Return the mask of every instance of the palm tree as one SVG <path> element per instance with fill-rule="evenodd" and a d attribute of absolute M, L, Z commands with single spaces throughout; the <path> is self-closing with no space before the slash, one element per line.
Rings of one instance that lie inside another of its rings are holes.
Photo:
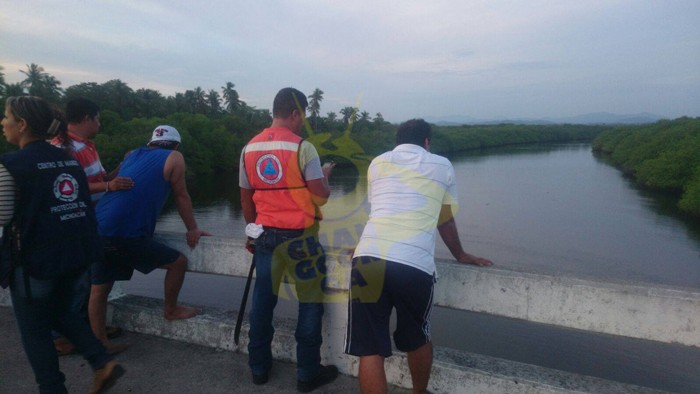
<path fill-rule="evenodd" d="M 23 88 L 20 83 L 15 83 L 13 84 L 5 84 L 1 87 L 3 88 L 3 93 L 0 97 L 0 108 L 4 108 L 6 99 L 9 97 L 17 96 L 21 96 L 26 94 Z M 0 150 L 6 151 L 8 146 L 5 142 L 6 142 L 3 138 L 0 142 Z"/>
<path fill-rule="evenodd" d="M 336 128 L 337 119 L 337 115 L 335 112 L 331 111 L 326 114 L 325 123 L 325 127 L 332 130 Z"/>
<path fill-rule="evenodd" d="M 5 93 L 4 97 L 19 96 L 25 95 L 27 94 L 25 90 L 22 86 L 21 83 L 11 83 L 13 84 L 9 84 L 5 85 Z"/>
<path fill-rule="evenodd" d="M 156 116 L 166 116 L 167 112 L 166 107 L 166 100 L 160 92 L 152 89 L 140 88 L 135 93 L 138 109 L 137 117 L 146 117 L 148 118 Z"/>
<path fill-rule="evenodd" d="M 241 106 L 241 101 L 240 103 L 238 92 L 234 89 L 235 85 L 231 82 L 227 82 L 226 85 L 221 87 L 224 101 L 227 110 L 231 113 L 236 112 Z"/>
<path fill-rule="evenodd" d="M 359 109 L 352 107 L 348 106 L 341 109 L 340 112 L 343 116 L 343 121 L 346 125 L 349 130 L 352 130 L 354 123 L 357 121 L 358 117 L 357 110 Z"/>
<path fill-rule="evenodd" d="M 215 115 L 219 114 L 221 111 L 221 100 L 219 94 L 216 90 L 212 89 L 207 93 L 206 98 L 208 105 L 210 114 Z"/>
<path fill-rule="evenodd" d="M 384 123 L 385 121 L 382 114 L 379 112 L 377 113 L 376 113 L 374 118 L 373 121 L 378 124 L 380 125 Z"/>
<path fill-rule="evenodd" d="M 314 131 L 316 129 L 319 116 L 320 112 L 320 103 L 323 99 L 324 92 L 318 88 L 316 88 L 311 95 L 307 96 L 310 99 L 309 104 L 310 117 L 312 118 Z"/>
<path fill-rule="evenodd" d="M 59 81 L 53 76 L 46 74 L 42 80 L 40 89 L 36 89 L 36 95 L 42 97 L 46 100 L 53 103 L 59 103 L 63 94 L 63 90 L 60 86 L 61 82 Z"/>
<path fill-rule="evenodd" d="M 360 119 L 358 119 L 362 122 L 369 122 L 370 116 L 370 114 L 366 111 L 362 111 L 360 114 Z"/>
<path fill-rule="evenodd" d="M 26 77 L 21 83 L 23 87 L 28 89 L 31 95 L 31 90 L 33 86 L 40 86 L 43 78 L 46 74 L 44 68 L 34 63 L 29 64 L 31 65 L 27 65 L 27 71 L 20 70 L 21 73 L 25 74 Z"/>
<path fill-rule="evenodd" d="M 385 120 L 380 112 L 379 112 L 375 114 L 373 121 L 375 128 L 376 128 L 381 130 L 387 122 Z"/>
<path fill-rule="evenodd" d="M 355 111 L 353 107 L 343 107 L 339 112 L 343 117 L 343 122 L 347 125 L 350 121 L 351 117 L 354 112 Z"/>
<path fill-rule="evenodd" d="M 359 118 L 358 116 L 357 109 L 354 114 L 354 118 L 356 122 L 357 127 L 354 129 L 357 131 L 366 131 L 369 129 L 370 119 L 370 113 L 366 111 L 363 111 L 359 113 Z"/>
<path fill-rule="evenodd" d="M 174 96 L 170 96 L 168 99 L 169 103 L 170 101 L 175 112 L 190 112 L 187 99 L 184 93 L 177 92 Z"/>
<path fill-rule="evenodd" d="M 206 94 L 202 88 L 198 86 L 192 92 L 192 101 L 191 103 L 194 113 L 205 114 L 207 113 L 208 107 L 206 96 Z"/>
<path fill-rule="evenodd" d="M 104 99 L 106 95 L 103 88 L 100 84 L 93 82 L 88 83 L 80 83 L 69 87 L 65 89 L 64 101 L 68 101 L 75 98 L 82 97 L 89 99 L 97 103 L 98 105 L 103 106 Z"/>
<path fill-rule="evenodd" d="M 102 84 L 101 88 L 104 95 L 102 105 L 105 109 L 111 110 L 119 113 L 122 119 L 131 119 L 138 110 L 136 107 L 136 97 L 133 90 L 125 83 L 118 79 L 114 79 Z"/>
<path fill-rule="evenodd" d="M 44 68 L 34 63 L 29 64 L 31 65 L 27 65 L 27 71 L 21 70 L 19 71 L 26 75 L 26 77 L 21 83 L 22 88 L 26 88 L 29 94 L 35 96 L 39 96 L 52 103 L 58 103 L 64 91 L 60 87 L 61 82 L 51 75 L 45 72 Z"/>

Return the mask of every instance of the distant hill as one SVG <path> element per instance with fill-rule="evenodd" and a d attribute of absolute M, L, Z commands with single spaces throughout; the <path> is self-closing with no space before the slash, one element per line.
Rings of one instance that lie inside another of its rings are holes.
<path fill-rule="evenodd" d="M 644 112 L 642 113 L 627 115 L 614 114 L 605 112 L 597 112 L 566 118 L 553 119 L 552 121 L 556 123 L 583 124 L 643 124 L 654 123 L 664 118 L 663 117 Z"/>
<path fill-rule="evenodd" d="M 441 125 L 486 124 L 501 124 L 505 123 L 518 124 L 643 124 L 654 123 L 664 118 L 660 116 L 649 113 L 628 114 L 624 115 L 604 112 L 597 112 L 570 117 L 552 118 L 511 118 L 489 119 L 480 119 L 468 116 L 455 115 L 438 117 L 425 117 L 424 119 L 430 123 Z"/>

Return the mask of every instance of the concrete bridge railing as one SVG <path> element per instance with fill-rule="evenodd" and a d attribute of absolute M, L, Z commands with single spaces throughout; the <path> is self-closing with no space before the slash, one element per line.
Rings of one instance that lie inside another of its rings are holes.
<path fill-rule="evenodd" d="M 477 312 L 590 331 L 642 339 L 700 347 L 700 291 L 690 291 L 645 285 L 621 284 L 510 271 L 492 267 L 484 268 L 462 265 L 449 261 L 437 261 L 439 279 L 436 288 L 435 303 L 442 307 Z M 201 245 L 190 251 L 180 234 L 158 234 L 159 238 L 187 255 L 190 271 L 243 277 L 247 276 L 251 258 L 241 240 L 215 237 L 202 238 Z M 329 286 L 337 291 L 333 298 L 346 300 L 349 281 L 350 257 L 347 252 L 330 250 L 328 256 Z"/>
<path fill-rule="evenodd" d="M 700 347 L 700 292 L 641 285 L 618 284 L 509 271 L 496 268 L 478 268 L 438 260 L 439 279 L 434 299 L 437 305 L 454 309 L 479 312 L 601 333 Z M 486 393 L 501 392 L 517 393 L 542 392 L 653 392 L 644 388 L 451 350 L 437 348 L 430 389 L 435 393 L 482 392 Z M 130 330 L 225 349 L 247 352 L 247 320 L 243 327 L 239 347 L 232 342 L 236 311 L 217 311 L 207 308 L 207 313 L 185 321 L 167 322 L 162 317 L 162 301 L 119 294 L 111 301 L 110 314 L 111 322 Z M 343 354 L 346 321 L 350 258 L 346 251 L 328 251 L 328 285 L 332 289 L 324 318 L 324 362 L 336 364 L 346 374 L 357 375 L 357 359 Z M 160 233 L 156 237 L 187 255 L 189 271 L 247 278 L 251 256 L 245 249 L 242 240 L 217 237 L 204 237 L 193 251 L 188 248 L 182 234 Z M 294 320 L 276 319 L 277 330 L 273 348 L 274 358 L 295 362 Z M 387 377 L 392 384 L 410 388 L 410 379 L 404 355 L 387 358 Z M 0 304 L 9 304 L 9 294 L 0 290 Z"/>

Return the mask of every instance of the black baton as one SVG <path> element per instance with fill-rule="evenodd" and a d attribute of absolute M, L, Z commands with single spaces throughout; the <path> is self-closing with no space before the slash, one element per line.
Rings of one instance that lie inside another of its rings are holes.
<path fill-rule="evenodd" d="M 247 280 L 242 298 L 241 303 L 234 332 L 234 341 L 236 345 L 238 345 L 242 322 L 247 302 L 248 294 L 249 292 L 253 274 L 255 269 L 255 254 L 253 257 L 250 268 Z"/>

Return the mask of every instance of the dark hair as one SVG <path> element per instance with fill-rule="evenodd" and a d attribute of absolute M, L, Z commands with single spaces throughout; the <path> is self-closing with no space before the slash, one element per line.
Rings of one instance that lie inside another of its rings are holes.
<path fill-rule="evenodd" d="M 298 110 L 304 114 L 308 104 L 305 94 L 294 88 L 288 87 L 280 90 L 274 98 L 273 107 L 273 117 L 278 118 L 286 118 L 290 116 L 294 110 Z"/>
<path fill-rule="evenodd" d="M 171 150 L 175 150 L 180 144 L 180 142 L 174 141 L 159 140 L 157 141 L 152 141 L 147 144 L 148 147 L 151 147 L 156 146 L 160 148 L 170 149 Z"/>
<path fill-rule="evenodd" d="M 99 113 L 100 109 L 98 105 L 93 101 L 82 97 L 78 97 L 67 102 L 66 107 L 66 119 L 68 123 L 80 123 L 86 116 L 90 119 L 94 119 Z"/>
<path fill-rule="evenodd" d="M 25 120 L 33 136 L 46 139 L 58 135 L 65 134 L 67 129 L 65 119 L 61 112 L 51 107 L 46 101 L 39 97 L 33 96 L 12 96 L 7 98 L 5 105 L 10 111 L 15 118 Z"/>
<path fill-rule="evenodd" d="M 431 136 L 431 125 L 422 119 L 413 119 L 408 121 L 407 121 L 400 125 L 397 131 L 396 138 L 396 145 L 405 144 L 413 144 L 424 147 L 426 137 L 430 142 Z"/>

